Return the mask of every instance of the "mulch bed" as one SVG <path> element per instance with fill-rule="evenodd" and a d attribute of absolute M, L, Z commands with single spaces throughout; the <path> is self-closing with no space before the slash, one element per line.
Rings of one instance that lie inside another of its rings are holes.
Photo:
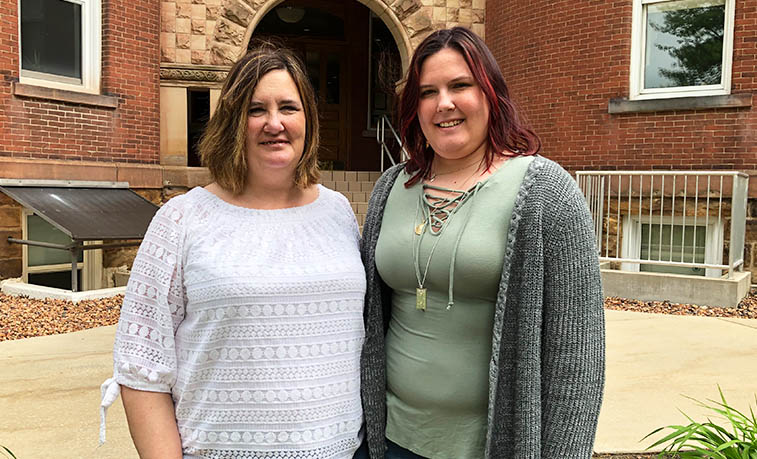
<path fill-rule="evenodd" d="M 0 341 L 72 332 L 96 327 L 117 324 L 123 295 L 97 300 L 85 300 L 76 304 L 61 300 L 40 300 L 10 296 L 0 293 Z M 641 301 L 610 297 L 605 300 L 605 309 L 666 314 L 757 319 L 757 289 L 755 289 L 734 308 L 710 307 L 690 304 L 677 304 L 666 301 Z M 618 459 L 645 459 L 652 456 L 627 455 L 611 457 Z M 598 456 L 604 459 L 611 456 Z"/>

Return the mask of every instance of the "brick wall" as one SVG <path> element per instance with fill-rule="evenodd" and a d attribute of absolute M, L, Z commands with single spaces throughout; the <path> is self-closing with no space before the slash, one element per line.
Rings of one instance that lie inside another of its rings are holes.
<path fill-rule="evenodd" d="M 117 100 L 117 108 L 78 103 L 47 97 L 41 92 L 39 97 L 12 95 L 12 86 L 19 78 L 18 2 L 14 0 L 0 0 L 0 130 L 0 156 L 26 158 L 108 161 L 158 164 L 159 157 L 159 9 L 154 2 L 146 0 L 102 0 L 102 55 L 101 94 L 112 96 Z"/>
<path fill-rule="evenodd" d="M 757 170 L 757 107 L 747 108 L 716 109 L 608 115 L 609 98 L 628 97 L 631 42 L 632 0 L 612 1 L 595 0 L 580 2 L 536 0 L 513 0 L 503 3 L 498 0 L 487 0 L 486 40 L 500 64 L 513 95 L 544 143 L 543 153 L 569 169 L 720 169 Z M 732 84 L 732 93 L 749 93 L 757 90 L 757 0 L 737 0 L 736 7 Z"/>

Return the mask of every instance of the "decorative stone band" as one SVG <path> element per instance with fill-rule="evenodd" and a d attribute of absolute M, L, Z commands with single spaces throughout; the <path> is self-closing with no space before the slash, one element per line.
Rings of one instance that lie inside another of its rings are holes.
<path fill-rule="evenodd" d="M 160 76 L 161 80 L 201 81 L 202 82 L 223 82 L 228 74 L 227 70 L 218 68 L 215 69 L 201 68 L 194 69 L 190 68 L 173 68 L 161 67 L 160 72 Z"/>

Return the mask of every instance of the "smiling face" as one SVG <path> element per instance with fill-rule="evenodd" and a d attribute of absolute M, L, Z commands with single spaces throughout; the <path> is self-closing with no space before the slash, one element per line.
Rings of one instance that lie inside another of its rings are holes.
<path fill-rule="evenodd" d="M 455 160 L 478 155 L 483 156 L 486 150 L 489 118 L 489 104 L 462 55 L 457 51 L 450 48 L 444 48 L 425 59 L 420 74 L 420 98 L 418 108 L 418 120 L 424 135 L 438 157 L 448 160 Z"/>
<path fill-rule="evenodd" d="M 253 93 L 247 121 L 246 154 L 247 152 L 248 169 L 253 176 L 271 172 L 293 174 L 298 162 L 303 154 L 306 130 L 306 119 L 298 89 L 289 73 L 285 70 L 273 70 L 264 75 L 259 81 Z"/>

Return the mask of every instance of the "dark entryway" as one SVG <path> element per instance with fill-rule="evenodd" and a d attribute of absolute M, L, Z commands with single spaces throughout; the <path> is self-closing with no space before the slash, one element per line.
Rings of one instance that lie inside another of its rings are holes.
<path fill-rule="evenodd" d="M 366 7 L 356 1 L 326 0 L 290 0 L 280 4 L 263 17 L 251 39 L 275 37 L 300 54 L 317 94 L 321 125 L 321 149 L 319 153 L 324 168 L 339 170 L 378 170 L 380 161 L 378 144 L 375 139 L 375 124 L 381 115 L 390 115 L 394 106 L 394 83 L 400 79 L 401 64 L 398 48 L 385 24 Z"/>

